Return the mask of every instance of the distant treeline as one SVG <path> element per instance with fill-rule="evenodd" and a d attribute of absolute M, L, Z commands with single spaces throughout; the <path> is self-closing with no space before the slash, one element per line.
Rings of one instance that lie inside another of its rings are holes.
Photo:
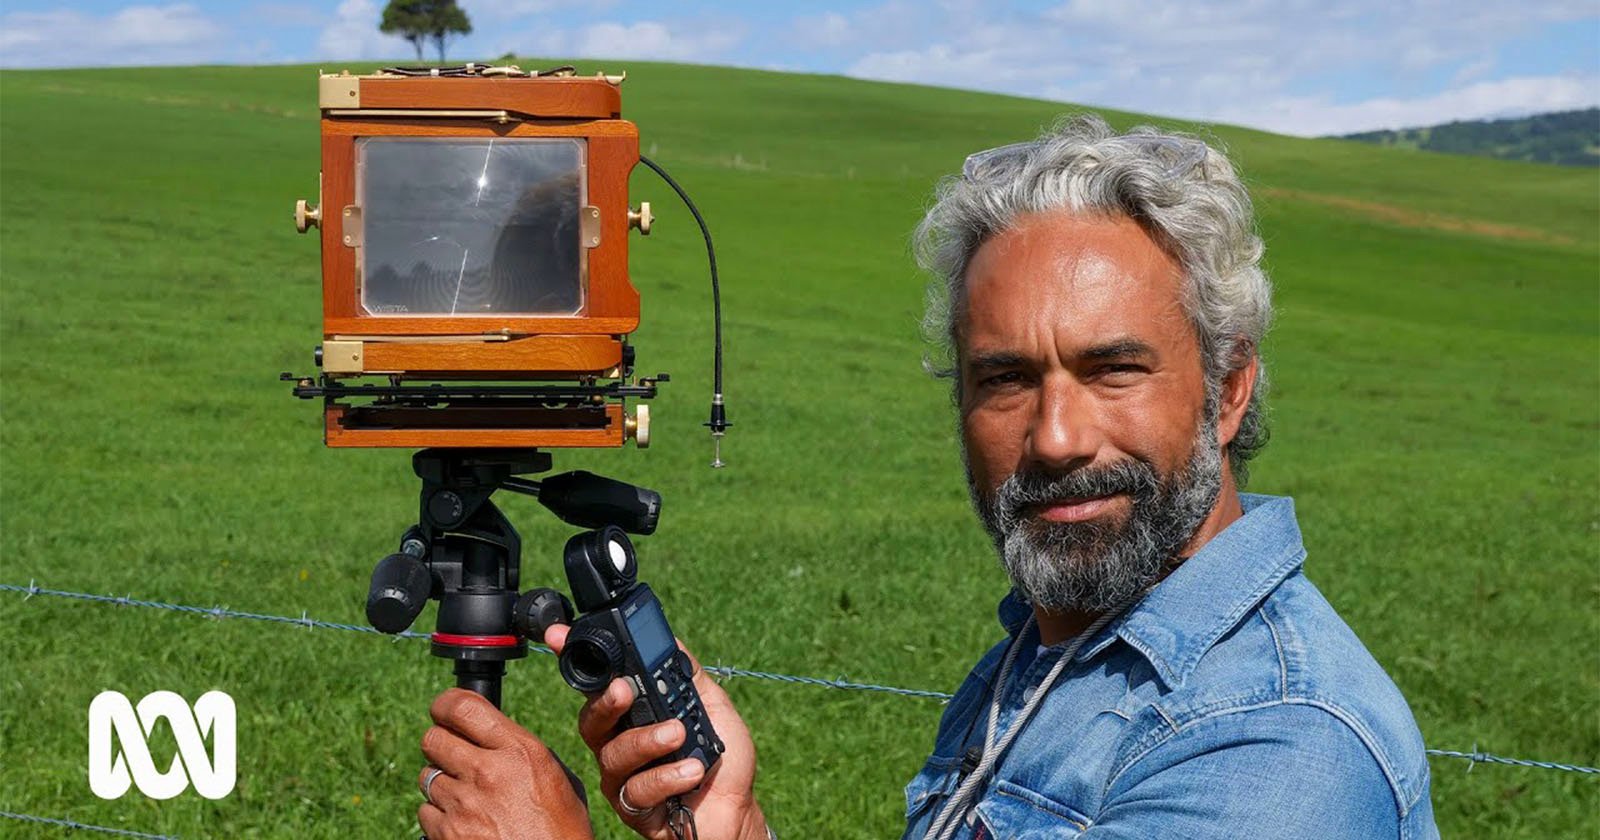
<path fill-rule="evenodd" d="M 1344 135 L 1345 139 L 1440 152 L 1549 163 L 1574 166 L 1600 166 L 1600 107 L 1582 110 L 1548 113 L 1513 119 L 1462 121 L 1422 128 L 1375 131 Z"/>

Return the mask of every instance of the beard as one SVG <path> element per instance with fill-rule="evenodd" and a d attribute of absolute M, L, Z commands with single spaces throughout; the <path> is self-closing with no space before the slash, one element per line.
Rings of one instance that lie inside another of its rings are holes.
<path fill-rule="evenodd" d="M 1223 460 L 1216 433 L 1217 401 L 1207 398 L 1186 465 L 1164 476 L 1151 463 L 1137 458 L 1062 473 L 1036 468 L 1016 472 L 990 494 L 978 490 L 968 466 L 968 481 L 977 513 L 994 542 L 1001 562 L 1021 598 L 1044 611 L 1102 613 L 1133 598 L 1157 581 L 1213 509 L 1223 484 Z M 1040 506 L 1068 499 L 1083 499 L 1125 493 L 1133 503 L 1125 518 L 1102 517 L 1080 522 L 1052 522 L 1033 515 Z"/>

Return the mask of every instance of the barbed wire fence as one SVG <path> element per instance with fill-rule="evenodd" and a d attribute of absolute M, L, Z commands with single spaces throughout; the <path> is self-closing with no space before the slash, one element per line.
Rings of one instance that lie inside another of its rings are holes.
<path fill-rule="evenodd" d="M 74 831 L 78 830 L 151 840 L 177 840 L 177 838 L 167 835 L 158 835 L 129 830 L 83 823 L 68 819 L 51 818 L 5 811 L 0 811 L 0 818 L 30 823 L 55 826 Z"/>
<path fill-rule="evenodd" d="M 131 594 L 120 596 L 44 588 L 31 579 L 27 585 L 0 583 L 0 592 L 20 593 L 25 601 L 37 596 L 68 599 L 100 604 L 161 610 L 216 619 L 241 619 L 320 629 L 369 634 L 391 638 L 428 639 L 429 634 L 410 631 L 394 634 L 383 633 L 370 626 L 313 619 L 306 610 L 298 617 L 237 610 L 222 606 L 207 607 L 134 598 Z M 702 663 L 702 667 L 723 682 L 733 679 L 754 679 L 848 691 L 879 693 L 947 702 L 954 695 L 940 691 L 899 687 L 847 680 L 842 677 L 830 679 Z M 1427 748 L 1428 756 L 1468 761 L 1468 771 L 1481 764 L 1543 769 L 1587 775 L 1600 775 L 1600 768 L 1557 762 L 1508 757 L 1480 751 L 1475 744 L 1470 751 Z M 71 820 L 0 811 L 0 818 L 151 840 L 177 840 L 173 837 L 81 823 Z M 548 655 L 553 653 L 546 645 L 529 644 L 530 651 Z"/>

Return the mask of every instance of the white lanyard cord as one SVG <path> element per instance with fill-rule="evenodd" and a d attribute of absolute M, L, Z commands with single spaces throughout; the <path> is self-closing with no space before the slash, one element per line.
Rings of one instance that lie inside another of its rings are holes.
<path fill-rule="evenodd" d="M 1004 699 L 1006 686 L 1022 640 L 1035 618 L 1030 615 L 1009 646 L 993 691 L 982 758 L 976 768 L 965 778 L 924 834 L 924 840 L 950 840 L 970 809 L 969 803 L 976 791 L 1043 700 L 1082 645 L 1146 594 L 1146 590 L 1126 599 L 1100 616 L 1081 633 L 1070 641 L 1048 674 L 1026 702 L 1003 736 L 996 740 L 995 731 Z"/>

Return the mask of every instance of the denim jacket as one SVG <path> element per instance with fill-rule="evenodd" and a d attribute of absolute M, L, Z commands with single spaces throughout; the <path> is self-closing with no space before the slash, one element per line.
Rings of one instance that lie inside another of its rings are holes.
<path fill-rule="evenodd" d="M 1377 662 L 1301 571 L 1305 553 L 1290 498 L 1243 495 L 1244 515 L 1188 559 L 1129 611 L 1084 644 L 978 792 L 972 816 L 954 835 L 965 840 L 1056 838 L 1438 838 L 1429 797 L 1429 770 L 1421 737 L 1405 700 Z M 959 783 L 965 753 L 983 746 L 992 686 L 1009 640 L 992 648 L 964 682 L 943 715 L 932 756 L 907 788 L 907 840 L 919 840 Z M 1062 647 L 1039 648 L 1037 632 L 1029 622 L 1008 684 L 997 729 L 1003 733 L 1056 660 Z M 1031 610 L 1012 594 L 1000 604 L 1000 621 L 1014 638 Z"/>

